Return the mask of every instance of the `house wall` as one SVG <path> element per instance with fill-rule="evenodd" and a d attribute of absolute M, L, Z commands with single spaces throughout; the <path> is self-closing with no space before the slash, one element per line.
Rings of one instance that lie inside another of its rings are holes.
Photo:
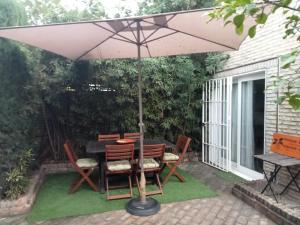
<path fill-rule="evenodd" d="M 288 76 L 300 79 L 300 74 L 295 74 L 290 70 L 284 70 L 280 68 L 278 57 L 287 53 L 299 44 L 295 39 L 283 39 L 284 31 L 284 18 L 279 10 L 278 12 L 270 17 L 265 25 L 257 30 L 257 34 L 253 39 L 247 38 L 240 47 L 239 51 L 231 52 L 226 52 L 230 57 L 222 71 L 218 72 L 215 76 L 216 78 L 221 77 L 235 76 L 258 71 L 265 71 L 266 79 L 266 87 L 271 86 L 275 76 Z M 295 111 L 285 102 L 278 107 L 278 115 L 277 112 L 277 106 L 275 102 L 277 95 L 268 87 L 265 92 L 266 97 L 265 108 L 265 152 L 269 151 L 273 133 L 276 132 L 277 120 L 278 118 L 278 131 L 281 132 L 296 135 L 300 135 L 300 110 Z M 286 169 L 283 169 L 277 180 L 279 184 L 286 184 L 290 178 L 287 173 Z M 270 172 L 273 169 L 271 165 L 265 164 L 265 169 Z M 294 65 L 300 67 L 300 57 Z M 292 189 L 297 190 L 293 183 Z M 294 173 L 300 167 L 293 169 Z M 297 180 L 300 184 L 300 175 Z M 295 195 L 300 198 L 299 194 Z"/>

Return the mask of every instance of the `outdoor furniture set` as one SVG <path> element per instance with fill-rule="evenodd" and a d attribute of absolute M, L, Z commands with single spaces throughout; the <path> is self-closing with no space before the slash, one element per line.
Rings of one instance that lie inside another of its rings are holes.
<path fill-rule="evenodd" d="M 141 171 L 141 165 L 143 164 L 144 170 L 145 175 L 152 175 L 153 179 L 151 182 L 157 184 L 158 189 L 146 192 L 147 195 L 163 194 L 163 187 L 168 181 L 173 174 L 182 182 L 184 182 L 184 177 L 178 173 L 177 168 L 183 160 L 190 144 L 191 138 L 181 135 L 178 138 L 176 145 L 162 139 L 144 139 L 143 163 L 141 162 L 141 156 L 138 152 L 140 147 L 139 141 L 140 133 L 124 133 L 124 139 L 121 139 L 119 134 L 98 135 L 98 141 L 90 141 L 87 143 L 86 150 L 87 153 L 97 155 L 98 162 L 92 158 L 88 158 L 78 159 L 73 150 L 69 140 L 64 143 L 64 149 L 70 162 L 74 168 L 81 176 L 74 182 L 69 189 L 69 193 L 75 192 L 85 180 L 93 190 L 107 193 L 107 200 L 126 198 L 130 198 L 133 196 L 132 183 L 133 176 L 140 193 L 141 189 L 138 178 Z M 110 187 L 115 188 L 124 187 L 124 185 L 109 186 L 109 177 L 115 175 L 126 175 L 128 180 L 129 193 L 110 195 Z M 100 188 L 91 180 L 90 175 L 99 166 L 99 184 Z M 170 169 L 168 173 L 162 180 L 160 176 L 166 166 Z M 165 152 L 166 149 L 172 152 Z"/>
<path fill-rule="evenodd" d="M 290 168 L 294 166 L 300 165 L 300 136 L 294 136 L 285 134 L 277 133 L 273 134 L 273 138 L 271 146 L 272 154 L 267 154 L 255 155 L 254 157 L 274 165 L 274 169 L 270 176 L 268 177 L 264 169 L 263 172 L 267 181 L 266 185 L 261 192 L 263 194 L 267 189 L 269 187 L 277 203 L 278 201 L 274 191 L 272 187 L 272 182 L 275 181 L 278 174 L 280 170 L 285 166 L 291 178 L 290 180 L 279 194 L 279 195 L 283 195 L 293 182 L 300 193 L 300 188 L 298 183 L 296 179 L 300 173 L 300 169 L 293 174 Z"/>

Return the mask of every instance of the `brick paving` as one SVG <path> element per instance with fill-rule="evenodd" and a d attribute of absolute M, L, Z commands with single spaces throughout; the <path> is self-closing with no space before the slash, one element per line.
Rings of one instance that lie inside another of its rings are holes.
<path fill-rule="evenodd" d="M 162 205 L 160 212 L 158 214 L 148 217 L 137 217 L 130 215 L 123 210 L 90 215 L 38 222 L 34 225 L 111 225 L 115 224 L 128 225 L 149 225 L 153 224 L 158 225 L 169 225 L 173 224 L 184 225 L 222 225 L 270 225 L 275 224 L 259 212 L 250 206 L 235 197 L 231 193 L 232 184 L 224 181 L 216 176 L 216 170 L 208 166 L 198 162 L 190 162 L 185 164 L 181 167 L 186 170 L 194 176 L 215 189 L 218 193 L 218 197 L 203 199 L 199 199 Z M 25 225 L 29 224 L 24 220 L 25 216 L 20 216 L 6 219 L 0 219 L 0 225 Z"/>

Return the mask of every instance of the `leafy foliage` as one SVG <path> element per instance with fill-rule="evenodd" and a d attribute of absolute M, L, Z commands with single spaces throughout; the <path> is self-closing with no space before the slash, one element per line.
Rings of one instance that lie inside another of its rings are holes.
<path fill-rule="evenodd" d="M 1 12 L 0 17 L 0 23 L 1 27 L 5 27 L 19 25 L 23 25 L 26 21 L 26 16 L 24 8 L 14 0 L 10 1 L 11 0 L 1 0 L 0 3 L 0 8 Z"/>
<path fill-rule="evenodd" d="M 65 132 L 64 136 L 80 139 L 94 139 L 98 133 L 105 133 L 138 131 L 138 116 L 137 73 L 135 60 L 103 60 L 103 61 L 67 63 L 69 72 L 60 69 L 61 64 L 52 63 L 58 67 L 50 70 L 51 74 L 43 76 L 48 77 L 58 74 L 59 78 L 46 81 L 50 83 L 44 83 L 43 94 L 45 102 Z M 179 133 L 184 133 L 193 137 L 194 150 L 199 149 L 201 141 L 200 119 L 201 115 L 201 86 L 207 79 L 206 65 L 215 64 L 218 59 L 211 56 L 209 61 L 205 62 L 206 56 L 191 57 L 187 56 L 175 57 L 164 57 L 144 59 L 142 68 L 144 116 L 147 137 L 162 136 L 174 142 Z M 203 66 L 200 66 L 200 58 Z"/>
<path fill-rule="evenodd" d="M 19 155 L 26 149 L 36 146 L 37 142 L 36 138 L 35 138 L 38 127 L 36 123 L 37 119 L 36 109 L 36 105 L 32 104 L 31 99 L 31 90 L 28 90 L 26 87 L 32 80 L 27 63 L 26 56 L 22 49 L 23 47 L 19 45 L 16 45 L 6 40 L 2 39 L 0 41 L 0 76 L 1 80 L 0 85 L 0 167 L 0 187 L 1 191 L 0 195 L 8 191 L 9 187 L 6 181 L 6 173 L 16 168 L 19 161 Z M 26 18 L 24 9 L 16 1 L 6 0 L 0 0 L 0 26 L 22 25 L 26 23 Z"/>
<path fill-rule="evenodd" d="M 300 42 L 300 18 L 299 14 L 300 10 L 300 5 L 299 1 L 285 0 L 274 1 L 270 0 L 264 0 L 258 3 L 257 1 L 251 0 L 219 0 L 215 3 L 220 7 L 216 7 L 214 11 L 210 15 L 211 19 L 223 19 L 225 25 L 233 23 L 236 29 L 236 34 L 242 34 L 244 31 L 244 21 L 246 16 L 251 17 L 255 20 L 256 24 L 248 29 L 248 34 L 252 39 L 256 34 L 257 26 L 265 24 L 271 14 L 276 12 L 278 9 L 282 9 L 284 15 L 286 20 L 285 27 L 285 34 L 283 38 L 294 37 Z M 281 104 L 285 99 L 291 105 L 294 110 L 300 109 L 300 83 L 296 80 L 292 80 L 283 82 L 280 80 L 275 81 L 273 90 L 279 91 L 283 90 L 283 95 L 278 98 L 277 103 Z M 281 64 L 282 68 L 286 69 L 290 68 L 295 61 L 300 52 L 300 46 L 291 52 L 281 57 Z M 294 74 L 299 74 L 300 68 L 294 70 Z M 279 90 L 278 87 L 282 88 Z"/>
<path fill-rule="evenodd" d="M 19 160 L 17 166 L 7 173 L 6 182 L 7 189 L 5 193 L 5 194 L 8 199 L 17 199 L 20 195 L 24 193 L 28 183 L 28 178 L 27 173 L 31 162 L 33 158 L 32 149 L 27 150 L 23 151 L 21 157 L 19 157 Z"/>
<path fill-rule="evenodd" d="M 143 0 L 139 5 L 140 10 L 140 14 L 152 14 L 168 12 L 173 11 L 171 12 L 178 11 L 192 9 L 207 7 L 209 7 L 212 5 L 213 1 L 205 0 Z"/>
<path fill-rule="evenodd" d="M 279 104 L 281 104 L 285 101 L 286 101 L 291 105 L 294 110 L 299 110 L 300 108 L 300 92 L 294 91 L 298 89 L 299 91 L 299 86 L 296 85 L 298 85 L 297 78 L 295 79 L 290 78 L 286 77 L 274 77 L 274 81 L 272 85 L 273 86 L 267 87 L 270 89 L 277 92 L 284 89 L 286 91 L 282 94 L 284 95 L 279 96 L 276 102 Z"/>
<path fill-rule="evenodd" d="M 54 23 L 69 22 L 78 21 L 78 19 L 83 20 L 102 19 L 105 15 L 103 6 L 99 0 L 82 0 L 84 8 L 80 10 L 76 9 L 68 10 L 62 6 L 62 0 L 20 0 L 26 8 L 26 10 L 29 24 L 41 24 Z"/>

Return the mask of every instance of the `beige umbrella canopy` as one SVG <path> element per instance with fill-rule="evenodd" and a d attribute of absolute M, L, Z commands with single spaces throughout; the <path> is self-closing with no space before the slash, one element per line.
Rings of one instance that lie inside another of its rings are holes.
<path fill-rule="evenodd" d="M 137 42 L 138 31 L 137 25 L 139 22 L 140 28 L 140 35 L 141 57 L 151 57 L 221 51 L 237 50 L 248 32 L 246 32 L 240 36 L 235 34 L 235 27 L 231 24 L 224 26 L 223 20 L 214 20 L 210 22 L 208 14 L 212 9 L 201 9 L 197 10 L 185 11 L 146 16 L 97 21 L 90 21 L 82 22 L 21 27 L 1 28 L 0 33 L 0 37 L 8 38 L 47 50 L 71 59 L 90 59 L 137 58 Z M 245 31 L 253 24 L 253 21 L 246 19 L 245 26 Z"/>
<path fill-rule="evenodd" d="M 182 11 L 153 15 L 106 20 L 92 21 L 34 26 L 0 28 L 0 37 L 7 38 L 41 48 L 73 60 L 132 58 L 136 58 L 140 62 L 142 57 L 152 57 L 176 55 L 237 50 L 247 35 L 248 29 L 256 23 L 252 18 L 245 18 L 244 27 L 245 32 L 241 35 L 236 35 L 234 25 L 230 24 L 224 26 L 223 20 L 215 20 L 208 22 L 210 19 L 208 15 L 213 9 L 197 9 L 199 10 Z M 138 215 L 149 215 L 153 214 L 159 210 L 159 206 L 153 201 L 147 201 L 145 195 L 145 181 L 143 165 L 141 165 L 141 201 L 134 201 L 127 205 L 127 210 L 133 214 Z M 140 149 L 141 158 L 143 156 L 143 135 L 142 98 L 141 64 L 139 63 L 138 67 L 139 75 L 139 105 Z"/>

